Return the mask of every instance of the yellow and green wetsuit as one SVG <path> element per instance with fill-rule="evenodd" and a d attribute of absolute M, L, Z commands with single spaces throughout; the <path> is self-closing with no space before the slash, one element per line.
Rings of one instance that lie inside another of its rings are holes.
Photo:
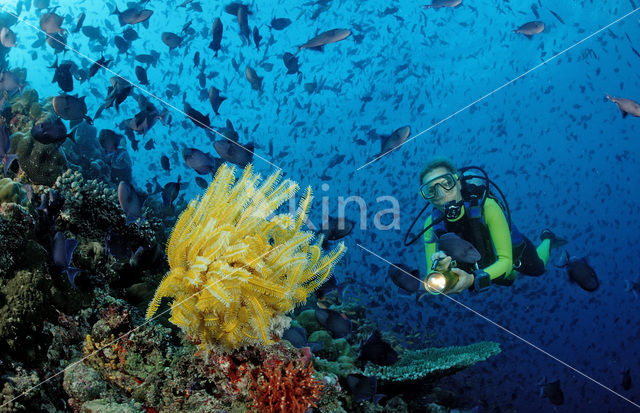
<path fill-rule="evenodd" d="M 550 247 L 550 239 L 545 239 L 535 250 L 530 240 L 518 233 L 518 245 L 512 245 L 512 234 L 503 210 L 494 199 L 487 197 L 482 207 L 483 223 L 475 222 L 479 219 L 469 218 L 463 206 L 460 216 L 453 220 L 444 219 L 443 224 L 435 226 L 426 231 L 424 235 L 427 269 L 429 270 L 432 264 L 431 257 L 437 250 L 437 240 L 434 234 L 440 236 L 446 232 L 454 232 L 462 238 L 472 243 L 481 254 L 481 258 L 478 263 L 479 267 L 489 274 L 493 283 L 509 285 L 515 280 L 514 257 L 518 265 L 518 271 L 530 275 L 539 275 L 543 273 L 549 257 Z M 433 213 L 426 218 L 424 228 L 430 227 L 433 217 Z M 471 273 L 475 268 L 458 263 L 460 268 Z M 526 261 L 526 266 L 520 265 Z"/>

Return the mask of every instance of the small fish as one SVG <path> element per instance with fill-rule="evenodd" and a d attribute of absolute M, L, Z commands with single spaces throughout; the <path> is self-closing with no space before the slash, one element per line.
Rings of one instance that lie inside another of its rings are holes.
<path fill-rule="evenodd" d="M 74 239 L 66 239 L 64 233 L 57 231 L 54 237 L 52 253 L 54 264 L 59 267 L 62 271 L 67 273 L 68 279 L 73 288 L 76 288 L 75 283 L 75 279 L 77 275 L 81 270 L 71 266 L 72 257 L 75 249 L 77 247 L 78 241 Z"/>
<path fill-rule="evenodd" d="M 58 65 L 57 57 L 54 65 L 50 67 L 55 69 L 53 78 L 52 83 L 57 82 L 61 90 L 65 92 L 71 92 L 73 89 L 73 77 L 71 72 L 73 67 L 75 64 L 70 61 L 65 61 Z"/>
<path fill-rule="evenodd" d="M 210 104 L 213 110 L 216 115 L 220 115 L 218 111 L 220 106 L 223 101 L 227 99 L 226 97 L 220 95 L 220 90 L 213 86 L 209 87 L 209 91 L 208 95 Z"/>
<path fill-rule="evenodd" d="M 640 278 L 639 278 L 634 281 L 629 280 L 625 280 L 625 291 L 627 292 L 631 292 L 636 300 L 637 299 L 640 293 Z"/>
<path fill-rule="evenodd" d="M 358 360 L 370 361 L 375 364 L 383 366 L 388 366 L 392 365 L 398 361 L 398 354 L 389 343 L 383 340 L 380 333 L 376 328 L 362 345 L 359 348 Z"/>
<path fill-rule="evenodd" d="M 587 262 L 585 258 L 570 257 L 567 251 L 565 250 L 562 262 L 557 266 L 566 268 L 566 269 L 571 281 L 575 282 L 586 291 L 593 292 L 599 287 L 599 281 L 596 273 L 592 267 Z"/>
<path fill-rule="evenodd" d="M 564 402 L 564 396 L 562 390 L 560 386 L 560 380 L 556 380 L 552 382 L 547 382 L 546 377 L 537 384 L 541 386 L 540 393 L 540 397 L 547 397 L 552 404 L 557 405 L 562 405 Z"/>
<path fill-rule="evenodd" d="M 10 134 L 9 130 L 3 125 L 0 125 L 0 161 L 2 162 L 4 170 L 4 176 L 6 176 L 7 171 L 13 161 L 17 159 L 17 155 L 8 153 L 11 145 Z"/>
<path fill-rule="evenodd" d="M 84 119 L 91 124 L 93 123 L 92 119 L 87 116 L 87 107 L 85 101 L 85 96 L 80 98 L 76 96 L 66 95 L 59 95 L 52 98 L 52 105 L 54 110 L 62 119 L 74 121 Z"/>
<path fill-rule="evenodd" d="M 155 148 L 155 141 L 152 139 L 151 139 L 145 143 L 144 148 L 146 150 L 150 150 Z"/>
<path fill-rule="evenodd" d="M 434 8 L 432 9 L 447 8 L 451 8 L 459 6 L 462 2 L 462 0 L 433 0 L 431 4 L 429 5 L 423 5 L 422 8 L 425 9 Z"/>
<path fill-rule="evenodd" d="M 122 33 L 122 37 L 129 42 L 132 42 L 140 38 L 136 30 L 131 27 L 127 27 Z"/>
<path fill-rule="evenodd" d="M 168 172 L 170 171 L 170 162 L 169 158 L 165 155 L 162 155 L 161 158 L 161 165 L 162 169 Z"/>
<path fill-rule="evenodd" d="M 337 42 L 345 39 L 352 34 L 351 30 L 347 29 L 332 29 L 317 35 L 303 44 L 297 47 L 300 50 L 304 48 L 318 51 L 322 51 L 324 46 L 328 44 Z"/>
<path fill-rule="evenodd" d="M 389 152 L 394 150 L 403 144 L 409 136 L 411 132 L 411 128 L 407 125 L 397 129 L 389 135 L 380 135 L 380 139 L 381 149 L 380 153 L 375 156 L 378 157 L 388 153 Z M 373 136 L 377 136 L 374 131 Z"/>
<path fill-rule="evenodd" d="M 115 10 L 111 14 L 117 15 L 121 27 L 127 24 L 135 24 L 140 23 L 147 22 L 153 13 L 153 10 L 134 8 L 129 8 L 122 12 L 120 12 L 116 6 Z"/>
<path fill-rule="evenodd" d="M 135 69 L 135 73 L 138 80 L 142 85 L 149 85 L 149 83 L 146 70 L 142 67 L 140 66 L 136 66 Z"/>
<path fill-rule="evenodd" d="M 201 151 L 195 148 L 184 148 L 182 152 L 183 159 L 188 166 L 199 174 L 203 175 L 206 174 L 212 174 L 216 172 L 219 166 L 223 163 L 221 159 L 216 158 L 209 154 Z"/>
<path fill-rule="evenodd" d="M 223 25 L 220 18 L 216 18 L 213 23 L 212 28 L 212 40 L 208 47 L 214 51 L 217 58 L 219 52 L 221 45 L 221 41 L 223 30 Z"/>
<path fill-rule="evenodd" d="M 246 145 L 243 145 L 239 143 L 228 140 L 219 140 L 214 143 L 214 148 L 223 160 L 237 165 L 243 168 L 252 161 L 254 153 L 254 143 L 252 142 Z"/>
<path fill-rule="evenodd" d="M 154 50 L 151 50 L 149 54 L 137 54 L 134 59 L 139 62 L 142 63 L 156 67 L 158 59 L 159 59 L 160 53 Z"/>
<path fill-rule="evenodd" d="M 252 42 L 250 41 L 251 37 L 251 31 L 248 24 L 247 13 L 247 8 L 238 8 L 237 18 L 238 22 L 241 36 L 243 36 L 243 39 L 246 39 L 248 46 Z"/>
<path fill-rule="evenodd" d="M 549 9 L 549 11 L 559 22 L 563 24 L 565 23 L 561 17 L 556 13 L 553 11 Z"/>
<path fill-rule="evenodd" d="M 277 30 L 282 30 L 289 26 L 292 22 L 290 19 L 286 18 L 273 18 L 271 22 L 269 27 L 272 29 Z"/>
<path fill-rule="evenodd" d="M 533 35 L 539 34 L 539 33 L 543 32 L 545 28 L 545 24 L 541 21 L 534 21 L 523 24 L 512 32 L 516 33 L 520 33 L 524 35 L 528 38 L 531 39 Z"/>
<path fill-rule="evenodd" d="M 207 189 L 209 185 L 207 182 L 207 181 L 200 177 L 195 177 L 195 181 L 199 188 L 200 187 L 202 189 Z"/>
<path fill-rule="evenodd" d="M 162 189 L 161 196 L 162 196 L 163 204 L 166 207 L 172 204 L 178 196 L 180 188 L 180 182 L 181 178 L 179 175 L 177 182 L 170 182 L 164 185 Z"/>
<path fill-rule="evenodd" d="M 211 127 L 209 116 L 202 113 L 191 107 L 191 105 L 185 101 L 184 104 L 184 110 L 186 114 L 193 123 L 197 126 L 204 129 L 210 129 Z"/>
<path fill-rule="evenodd" d="M 292 53 L 286 52 L 283 56 L 283 60 L 284 64 L 287 69 L 287 74 L 296 74 L 300 73 L 298 59 Z"/>
<path fill-rule="evenodd" d="M 74 33 L 76 33 L 80 31 L 83 25 L 84 21 L 86 17 L 86 13 L 82 12 L 78 17 L 76 23 L 76 25 L 72 31 Z"/>
<path fill-rule="evenodd" d="M 438 237 L 437 244 L 438 248 L 443 251 L 446 255 L 450 256 L 456 261 L 468 264 L 473 264 L 481 259 L 481 255 L 475 247 L 469 242 L 461 238 L 456 233 L 446 233 Z"/>
<path fill-rule="evenodd" d="M 194 68 L 197 68 L 199 65 L 200 60 L 200 56 L 199 51 L 196 51 L 193 58 Z"/>
<path fill-rule="evenodd" d="M 100 68 L 108 68 L 109 65 L 112 60 L 112 59 L 107 60 L 104 56 L 101 56 L 101 58 L 90 66 L 88 73 L 88 78 L 92 77 L 97 73 Z"/>
<path fill-rule="evenodd" d="M 352 330 L 352 323 L 344 314 L 330 309 L 315 308 L 315 318 L 321 326 L 329 331 L 334 339 L 346 337 L 350 335 Z"/>
<path fill-rule="evenodd" d="M 126 224 L 128 225 L 134 222 L 139 225 L 142 214 L 142 208 L 144 204 L 144 200 L 140 198 L 131 184 L 121 180 L 118 186 L 118 198 L 120 205 L 126 216 Z"/>
<path fill-rule="evenodd" d="M 630 114 L 636 117 L 640 117 L 640 105 L 636 102 L 630 99 L 625 98 L 613 97 L 607 94 L 606 97 L 609 100 L 617 104 L 618 107 L 621 112 L 623 118 Z"/>
<path fill-rule="evenodd" d="M 309 347 L 312 352 L 321 351 L 323 347 L 322 343 L 316 342 L 311 342 L 311 343 L 307 341 L 307 335 L 306 331 L 304 327 L 290 327 L 283 332 L 282 338 L 288 341 L 296 348 L 300 348 Z"/>
<path fill-rule="evenodd" d="M 403 292 L 407 294 L 412 294 L 417 292 L 420 288 L 422 284 L 418 270 L 412 270 L 404 264 L 399 263 L 397 264 L 393 264 L 388 267 L 388 276 L 395 285 Z"/>
<path fill-rule="evenodd" d="M 0 30 L 0 44 L 5 47 L 8 48 L 15 47 L 17 46 L 16 39 L 17 41 L 16 35 L 13 31 L 6 27 L 2 27 Z"/>
<path fill-rule="evenodd" d="M 56 116 L 54 119 L 49 118 L 41 122 L 34 124 L 30 132 L 33 138 L 37 141 L 44 144 L 61 144 L 68 138 L 75 142 L 74 131 L 67 133 L 66 127 L 63 123 L 60 118 Z"/>
<path fill-rule="evenodd" d="M 257 50 L 259 50 L 259 46 L 260 42 L 263 38 L 264 37 L 260 36 L 257 26 L 255 26 L 252 33 L 253 38 L 255 46 L 256 46 Z"/>
<path fill-rule="evenodd" d="M 319 232 L 325 236 L 325 240 L 332 241 L 340 239 L 350 234 L 355 226 L 355 222 L 344 217 L 336 218 L 329 216 L 327 221 L 323 221 L 322 226 L 322 230 Z"/>
<path fill-rule="evenodd" d="M 161 38 L 162 42 L 166 44 L 169 48 L 169 50 L 172 50 L 180 46 L 183 40 L 183 37 L 177 35 L 177 34 L 170 32 L 164 32 L 161 34 Z"/>
<path fill-rule="evenodd" d="M 100 144 L 107 154 L 116 152 L 119 148 L 120 142 L 124 136 L 113 131 L 109 129 L 103 129 L 99 132 L 98 139 Z"/>
<path fill-rule="evenodd" d="M 59 33 L 63 35 L 66 33 L 66 30 L 61 28 L 61 26 L 64 21 L 63 17 L 60 16 L 53 12 L 48 13 L 43 13 L 40 17 L 40 27 L 42 31 L 49 35 L 55 33 Z"/>
<path fill-rule="evenodd" d="M 262 85 L 263 77 L 259 77 L 254 69 L 249 66 L 247 66 L 245 71 L 245 75 L 250 84 L 253 90 L 256 90 L 262 93 Z"/>
<path fill-rule="evenodd" d="M 355 402 L 368 401 L 372 401 L 375 405 L 385 396 L 382 394 L 376 394 L 377 390 L 377 379 L 375 375 L 367 376 L 358 373 L 356 374 L 349 374 L 346 378 L 347 386 Z"/>

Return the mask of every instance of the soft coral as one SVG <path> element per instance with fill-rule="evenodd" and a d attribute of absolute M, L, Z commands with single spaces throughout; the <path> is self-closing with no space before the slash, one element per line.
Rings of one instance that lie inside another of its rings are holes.
<path fill-rule="evenodd" d="M 251 389 L 251 393 L 256 411 L 267 413 L 302 413 L 308 410 L 311 406 L 316 407 L 323 385 L 321 381 L 313 377 L 314 369 L 310 363 L 306 365 L 301 361 L 289 361 L 286 365 L 282 360 L 271 359 L 264 362 L 261 368 L 257 370 L 254 382 Z"/>

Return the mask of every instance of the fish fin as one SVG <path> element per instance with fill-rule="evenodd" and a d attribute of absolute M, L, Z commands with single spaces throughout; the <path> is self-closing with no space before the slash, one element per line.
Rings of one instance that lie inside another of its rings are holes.
<path fill-rule="evenodd" d="M 77 247 L 78 241 L 74 239 L 66 239 L 65 242 L 66 262 L 68 266 L 71 262 L 74 250 Z"/>
<path fill-rule="evenodd" d="M 148 19 L 144 21 L 143 20 L 142 24 L 144 28 L 148 29 L 149 27 L 149 19 Z"/>
<path fill-rule="evenodd" d="M 623 119 L 627 117 L 626 116 L 628 115 L 628 113 L 622 110 L 621 111 L 622 117 Z"/>
<path fill-rule="evenodd" d="M 75 279 L 78 273 L 83 271 L 79 269 L 74 267 L 68 267 L 66 270 L 70 284 L 72 285 L 74 289 L 78 289 L 77 288 L 75 284 Z"/>
<path fill-rule="evenodd" d="M 4 176 L 6 176 L 8 168 L 10 167 L 11 163 L 15 160 L 17 160 L 17 155 L 13 154 L 7 154 L 2 158 L 2 162 L 4 167 Z"/>
<path fill-rule="evenodd" d="M 529 35 L 525 34 L 526 37 L 531 40 L 533 36 L 531 35 Z"/>

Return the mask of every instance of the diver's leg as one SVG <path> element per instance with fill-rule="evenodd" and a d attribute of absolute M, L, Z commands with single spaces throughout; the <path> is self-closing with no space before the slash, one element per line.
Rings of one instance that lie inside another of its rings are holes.
<path fill-rule="evenodd" d="M 525 275 L 534 276 L 539 276 L 545 273 L 545 267 L 549 257 L 549 240 L 544 240 L 537 249 L 527 237 L 523 236 L 524 242 L 515 249 L 519 253 L 514 255 L 514 268 L 519 272 Z"/>

